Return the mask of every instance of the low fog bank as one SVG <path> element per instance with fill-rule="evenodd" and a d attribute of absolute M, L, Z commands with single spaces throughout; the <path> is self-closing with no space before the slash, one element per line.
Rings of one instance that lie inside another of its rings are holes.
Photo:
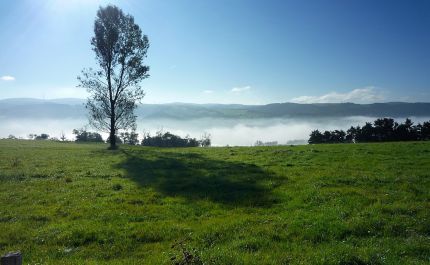
<path fill-rule="evenodd" d="M 139 119 L 137 131 L 141 137 L 145 131 L 153 135 L 158 131 L 167 131 L 182 136 L 188 135 L 199 139 L 204 132 L 212 134 L 212 146 L 249 146 L 254 145 L 256 141 L 268 142 L 272 142 L 276 141 L 280 144 L 295 144 L 306 143 L 311 131 L 317 129 L 321 131 L 339 129 L 347 130 L 350 126 L 363 125 L 367 122 L 373 122 L 377 117 L 370 117 L 354 116 L 356 117 L 332 118 L 308 118 L 304 119 L 284 118 L 258 119 L 223 119 L 219 118 L 213 119 L 208 118 L 189 120 L 157 119 Z M 68 139 L 75 139 L 72 133 L 72 129 L 85 128 L 90 131 L 95 131 L 88 126 L 88 121 L 81 119 L 16 119 L 12 120 L 0 119 L 0 138 L 5 138 L 11 135 L 18 137 L 27 138 L 30 133 L 40 134 L 45 133 L 58 138 L 64 133 Z M 429 121 L 430 117 L 410 117 L 415 124 L 424 121 Z M 397 118 L 396 122 L 403 122 L 405 118 Z M 103 137 L 106 139 L 107 133 L 102 133 Z"/>

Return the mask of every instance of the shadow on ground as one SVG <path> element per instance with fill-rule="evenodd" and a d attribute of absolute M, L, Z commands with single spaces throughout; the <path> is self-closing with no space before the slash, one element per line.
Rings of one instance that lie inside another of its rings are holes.
<path fill-rule="evenodd" d="M 146 149 L 141 151 L 132 151 L 122 150 L 126 158 L 121 162 L 115 166 L 126 171 L 126 176 L 130 178 L 143 187 L 151 187 L 158 192 L 166 196 L 179 196 L 191 201 L 202 200 L 209 200 L 213 202 L 235 206 L 252 207 L 267 207 L 276 202 L 276 197 L 271 191 L 273 185 L 279 181 L 278 177 L 272 173 L 266 171 L 256 165 L 237 162 L 218 160 L 214 160 L 197 153 L 189 153 L 154 151 Z"/>

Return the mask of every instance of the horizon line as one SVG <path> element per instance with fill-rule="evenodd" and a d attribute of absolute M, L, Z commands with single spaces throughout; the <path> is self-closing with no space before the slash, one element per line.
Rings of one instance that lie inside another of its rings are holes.
<path fill-rule="evenodd" d="M 327 102 L 303 103 L 287 101 L 283 102 L 274 102 L 262 104 L 254 104 L 232 103 L 219 103 L 211 102 L 207 103 L 185 102 L 181 102 L 177 101 L 175 102 L 153 103 L 138 103 L 141 105 L 160 105 L 179 104 L 202 105 L 233 105 L 256 106 L 262 106 L 276 104 L 287 104 L 308 105 L 312 105 L 335 104 L 350 104 L 361 105 L 384 104 L 402 103 L 411 104 L 415 104 L 430 103 L 430 102 L 422 102 L 418 101 L 414 102 L 400 101 L 394 101 L 376 102 L 366 103 L 344 102 Z M 66 100 L 86 100 L 86 98 L 76 98 L 72 97 L 56 98 L 47 98 L 25 97 L 14 97 L 10 98 L 0 98 L 0 101 L 13 100 L 32 100 L 45 101 Z"/>

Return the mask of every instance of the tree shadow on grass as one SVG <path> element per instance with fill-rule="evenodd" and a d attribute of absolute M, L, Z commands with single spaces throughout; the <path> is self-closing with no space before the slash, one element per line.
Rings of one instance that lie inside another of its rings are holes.
<path fill-rule="evenodd" d="M 134 150 L 132 151 L 124 150 L 125 159 L 115 167 L 126 170 L 126 177 L 129 177 L 143 187 L 150 187 L 164 195 L 174 197 L 179 196 L 191 201 L 206 200 L 233 206 L 254 207 L 268 207 L 277 201 L 275 196 L 271 191 L 274 185 L 280 181 L 276 175 L 266 171 L 255 165 L 240 162 L 236 162 L 221 160 L 214 160 L 197 153 L 188 153 L 155 151 L 148 149 L 140 151 Z"/>

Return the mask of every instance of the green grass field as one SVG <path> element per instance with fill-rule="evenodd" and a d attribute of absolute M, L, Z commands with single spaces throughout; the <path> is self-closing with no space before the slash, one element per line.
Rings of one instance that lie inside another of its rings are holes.
<path fill-rule="evenodd" d="M 170 264 L 181 261 L 184 249 L 205 264 L 430 264 L 430 142 L 325 145 L 280 147 L 202 148 L 168 149 L 121 146 L 120 150 L 108 151 L 103 144 L 58 143 L 45 141 L 18 141 L 0 140 L 0 254 L 20 250 L 24 257 L 24 264 Z"/>

